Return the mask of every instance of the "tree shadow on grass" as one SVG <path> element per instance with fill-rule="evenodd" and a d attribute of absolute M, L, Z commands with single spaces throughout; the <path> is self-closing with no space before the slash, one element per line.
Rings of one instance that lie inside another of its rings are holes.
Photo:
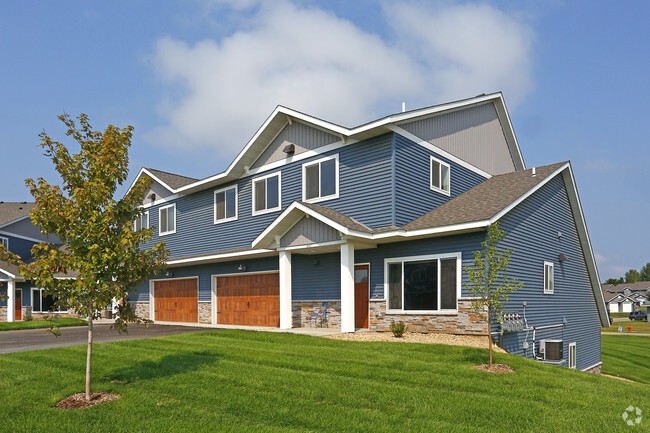
<path fill-rule="evenodd" d="M 135 363 L 127 367 L 116 370 L 109 374 L 106 379 L 110 381 L 125 384 L 141 380 L 151 380 L 175 375 L 197 370 L 204 366 L 218 362 L 219 356 L 212 352 L 203 351 L 199 352 L 176 353 L 168 355 L 156 360 L 143 360 Z"/>

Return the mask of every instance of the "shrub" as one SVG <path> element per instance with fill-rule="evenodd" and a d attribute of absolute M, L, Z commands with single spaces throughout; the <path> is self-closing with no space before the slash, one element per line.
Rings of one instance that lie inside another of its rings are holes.
<path fill-rule="evenodd" d="M 27 315 L 22 319 L 25 321 L 33 321 L 34 319 L 31 315 Z"/>
<path fill-rule="evenodd" d="M 391 323 L 390 328 L 391 332 L 393 333 L 396 338 L 402 338 L 404 334 L 408 329 L 408 325 L 401 321 L 396 323 L 394 322 Z"/>

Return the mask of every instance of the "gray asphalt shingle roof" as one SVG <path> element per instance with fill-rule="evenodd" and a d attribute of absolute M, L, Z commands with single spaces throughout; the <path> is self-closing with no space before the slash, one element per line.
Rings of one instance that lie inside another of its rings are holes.
<path fill-rule="evenodd" d="M 35 203 L 31 202 L 0 202 L 0 226 L 6 224 L 10 222 L 28 215 L 31 209 L 35 207 Z"/>
<path fill-rule="evenodd" d="M 165 183 L 165 184 L 174 189 L 177 189 L 190 184 L 198 181 L 198 179 L 193 178 L 175 174 L 163 171 L 150 168 L 147 168 L 148 171 Z"/>

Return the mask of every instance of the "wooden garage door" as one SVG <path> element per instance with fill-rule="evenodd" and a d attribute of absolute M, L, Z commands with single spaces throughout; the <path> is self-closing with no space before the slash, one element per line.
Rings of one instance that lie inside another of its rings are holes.
<path fill-rule="evenodd" d="M 198 301 L 197 278 L 184 279 L 161 281 L 154 282 L 155 316 L 155 320 L 160 321 L 187 322 L 198 322 Z"/>
<path fill-rule="evenodd" d="M 217 277 L 217 324 L 225 324 L 258 326 L 279 327 L 279 273 L 267 273 L 265 274 L 243 275 Z"/>

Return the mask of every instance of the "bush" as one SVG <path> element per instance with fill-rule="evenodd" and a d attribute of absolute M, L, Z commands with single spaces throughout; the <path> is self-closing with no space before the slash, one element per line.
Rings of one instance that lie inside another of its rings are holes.
<path fill-rule="evenodd" d="M 22 319 L 25 321 L 30 322 L 28 321 L 33 321 L 34 319 L 31 315 L 27 315 Z"/>
<path fill-rule="evenodd" d="M 402 338 L 404 334 L 408 329 L 408 325 L 401 321 L 396 323 L 394 322 L 391 323 L 390 328 L 391 332 L 393 333 L 396 338 Z"/>

